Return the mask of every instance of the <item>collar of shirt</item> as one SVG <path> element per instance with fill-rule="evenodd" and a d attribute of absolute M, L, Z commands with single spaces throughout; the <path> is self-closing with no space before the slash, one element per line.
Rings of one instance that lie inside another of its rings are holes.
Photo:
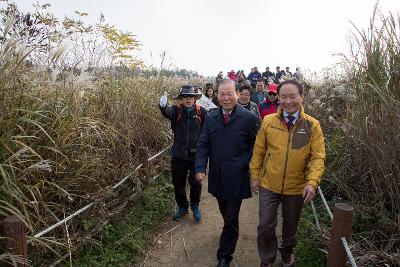
<path fill-rule="evenodd" d="M 223 114 L 229 114 L 229 116 L 232 112 L 233 111 L 227 112 L 223 109 L 222 110 Z"/>
<path fill-rule="evenodd" d="M 188 108 L 183 108 L 188 112 L 186 113 L 190 113 L 193 109 L 194 111 L 195 105 L 196 104 L 192 105 L 192 106 Z"/>
<path fill-rule="evenodd" d="M 250 100 L 247 104 L 243 104 L 239 102 L 238 102 L 241 106 L 246 108 L 246 107 L 250 106 Z"/>
<path fill-rule="evenodd" d="M 293 121 L 293 125 L 298 119 L 300 114 L 300 110 L 299 110 L 295 113 L 291 115 L 295 117 L 295 119 Z M 289 120 L 287 117 L 290 115 L 284 111 L 283 110 L 283 115 L 286 122 L 286 124 Z"/>

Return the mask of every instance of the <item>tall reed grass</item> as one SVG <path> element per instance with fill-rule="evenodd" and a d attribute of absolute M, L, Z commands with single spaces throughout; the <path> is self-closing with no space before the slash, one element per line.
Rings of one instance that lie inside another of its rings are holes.
<path fill-rule="evenodd" d="M 140 179 L 133 178 L 115 193 L 108 189 L 136 167 L 139 146 L 148 146 L 151 152 L 159 151 L 170 143 L 171 137 L 168 125 L 162 118 L 158 109 L 158 100 L 165 90 L 174 95 L 181 84 L 195 82 L 177 77 L 168 79 L 162 76 L 143 78 L 129 74 L 113 75 L 119 68 L 110 61 L 110 65 L 91 66 L 90 70 L 76 66 L 64 67 L 74 53 L 62 46 L 46 49 L 39 43 L 29 40 L 32 36 L 20 33 L 25 31 L 18 26 L 26 26 L 25 17 L 13 6 L 0 12 L 4 18 L 0 48 L 0 220 L 11 214 L 17 215 L 25 224 L 29 238 L 34 246 L 29 246 L 29 256 L 35 265 L 44 264 L 56 255 L 60 255 L 80 238 L 74 234 L 88 229 L 90 225 L 108 220 L 120 206 L 121 199 L 125 199 L 132 195 L 132 188 L 140 187 Z M 87 219 L 77 220 L 50 233 L 45 237 L 33 240 L 34 235 L 92 201 L 99 203 L 93 211 L 85 213 Z M 0 261 L 19 260 L 5 253 L 0 256 Z M 85 39 L 85 31 L 78 35 Z M 80 55 L 90 51 L 79 51 Z M 49 38 L 40 31 L 42 37 Z"/>
<path fill-rule="evenodd" d="M 340 198 L 355 205 L 354 238 L 356 242 L 355 252 L 359 266 L 400 266 L 400 118 L 400 17 L 393 14 L 384 15 L 375 7 L 368 30 L 355 29 L 351 42 L 351 52 L 344 55 L 340 71 L 335 70 L 324 74 L 325 80 L 319 84 L 308 81 L 308 89 L 307 110 L 319 118 L 327 135 L 327 179 L 325 186 L 333 197 Z"/>

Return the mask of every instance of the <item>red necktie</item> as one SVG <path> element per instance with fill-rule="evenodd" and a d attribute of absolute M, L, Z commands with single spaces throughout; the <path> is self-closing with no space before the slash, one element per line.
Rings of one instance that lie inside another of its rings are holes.
<path fill-rule="evenodd" d="M 224 116 L 224 124 L 227 124 L 229 122 L 230 118 L 230 114 L 228 113 L 223 114 Z"/>

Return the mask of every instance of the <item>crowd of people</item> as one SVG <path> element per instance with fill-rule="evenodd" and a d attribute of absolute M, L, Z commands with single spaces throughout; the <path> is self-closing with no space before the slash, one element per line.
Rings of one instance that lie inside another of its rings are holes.
<path fill-rule="evenodd" d="M 270 71 L 268 66 L 266 67 L 266 71 L 261 74 L 257 67 L 253 67 L 247 78 L 245 75 L 243 70 L 239 70 L 236 72 L 232 69 L 224 78 L 222 70 L 219 72 L 215 80 L 215 88 L 213 83 L 207 83 L 204 90 L 204 95 L 218 107 L 220 106 L 218 100 L 217 93 L 218 95 L 217 89 L 219 82 L 225 79 L 229 79 L 235 81 L 235 87 L 239 95 L 238 103 L 255 114 L 261 121 L 267 115 L 277 112 L 279 105 L 278 91 L 277 93 L 278 84 L 286 80 L 291 79 L 301 80 L 302 77 L 299 68 L 296 68 L 296 72 L 292 74 L 289 67 L 286 67 L 286 70 L 280 70 L 280 66 L 276 66 L 276 73 Z M 201 87 L 195 86 L 195 90 L 203 91 Z"/>
<path fill-rule="evenodd" d="M 239 234 L 239 214 L 242 200 L 252 197 L 252 193 L 259 195 L 259 220 L 257 241 L 261 267 L 273 266 L 277 255 L 278 243 L 275 231 L 277 223 L 277 206 L 282 205 L 283 228 L 280 252 L 284 266 L 294 266 L 295 262 L 294 248 L 296 244 L 295 235 L 303 204 L 312 201 L 324 170 L 325 150 L 322 130 L 318 121 L 305 113 L 302 104 L 304 92 L 298 73 L 294 78 L 287 67 L 284 74 L 278 68 L 275 74 L 267 69 L 262 75 L 254 67 L 245 80 L 243 71 L 230 71 L 225 79 L 220 71 L 216 79 L 215 86 L 211 83 L 207 83 L 204 89 L 199 86 L 184 85 L 175 99 L 177 104 L 169 105 L 166 93 L 160 99 L 159 107 L 163 116 L 170 120 L 174 138 L 171 154 L 171 170 L 176 202 L 179 208 L 172 218 L 177 221 L 189 213 L 189 206 L 196 222 L 201 221 L 200 198 L 203 180 L 208 175 L 208 191 L 216 198 L 224 223 L 217 253 L 218 267 L 229 266 L 235 249 Z M 204 94 L 211 101 L 215 104 L 215 109 L 207 110 L 196 103 Z M 185 191 L 187 180 L 190 185 L 189 201 Z"/>
<path fill-rule="evenodd" d="M 286 67 L 285 70 L 281 70 L 279 65 L 278 67 L 277 65 L 275 73 L 270 71 L 270 67 L 266 67 L 265 72 L 261 73 L 258 71 L 258 67 L 253 67 L 250 73 L 246 76 L 243 70 L 238 70 L 236 73 L 234 69 L 227 73 L 226 77 L 224 77 L 238 82 L 238 84 L 243 84 L 247 80 L 254 89 L 256 84 L 259 79 L 263 79 L 265 84 L 269 83 L 273 83 L 277 84 L 281 82 L 284 77 L 288 78 L 301 79 L 302 75 L 299 67 L 297 67 L 295 73 L 291 74 L 290 67 Z M 218 81 L 224 79 L 223 71 L 220 71 L 217 76 L 216 81 L 218 84 Z"/>

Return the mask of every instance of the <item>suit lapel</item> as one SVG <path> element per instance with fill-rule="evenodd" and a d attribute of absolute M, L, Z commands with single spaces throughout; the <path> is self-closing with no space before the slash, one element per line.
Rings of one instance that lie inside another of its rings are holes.
<path fill-rule="evenodd" d="M 240 117 L 241 117 L 243 112 L 245 108 L 238 104 L 237 104 L 234 110 L 231 115 L 230 120 L 228 124 Z"/>

